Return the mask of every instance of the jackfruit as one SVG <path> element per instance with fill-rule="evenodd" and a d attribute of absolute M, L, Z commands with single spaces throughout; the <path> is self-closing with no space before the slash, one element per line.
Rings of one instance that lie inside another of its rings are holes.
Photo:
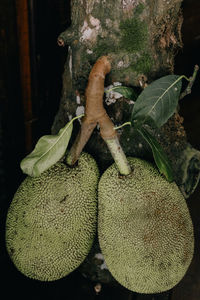
<path fill-rule="evenodd" d="M 15 194 L 7 213 L 6 226 L 6 247 L 11 259 L 18 270 L 28 277 L 42 281 L 51 281 L 59 279 L 67 275 L 80 265 L 88 254 L 91 247 L 96 230 L 97 208 L 97 189 L 99 174 L 95 160 L 88 154 L 84 153 L 80 156 L 77 167 L 70 167 L 62 162 L 58 162 L 38 177 L 27 177 L 22 183 Z"/>
<path fill-rule="evenodd" d="M 137 158 L 128 158 L 132 171 L 130 175 L 124 176 L 120 175 L 115 164 L 109 167 L 102 176 L 99 183 L 98 194 L 98 234 L 100 245 L 107 267 L 115 279 L 122 285 L 128 289 L 140 293 L 157 293 L 169 290 L 177 284 L 185 274 L 191 262 L 193 255 L 194 241 L 192 220 L 185 200 L 175 183 L 169 183 L 157 170 L 152 164 Z"/>

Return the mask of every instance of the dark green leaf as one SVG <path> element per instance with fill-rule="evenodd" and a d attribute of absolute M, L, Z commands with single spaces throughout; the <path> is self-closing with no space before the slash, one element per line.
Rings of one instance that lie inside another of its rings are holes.
<path fill-rule="evenodd" d="M 46 135 L 40 138 L 37 143 L 34 150 L 22 160 L 20 166 L 23 172 L 28 175 L 34 177 L 39 176 L 43 172 L 49 168 L 59 160 L 65 153 L 70 139 L 73 127 L 73 121 L 78 117 L 75 117 L 62 128 L 57 135 Z"/>
<path fill-rule="evenodd" d="M 126 98 L 134 101 L 136 100 L 138 96 L 136 92 L 135 92 L 133 88 L 122 86 L 116 86 L 112 88 L 107 91 L 108 92 L 112 91 L 116 92 L 120 94 Z"/>
<path fill-rule="evenodd" d="M 159 79 L 155 81 L 144 89 L 137 99 L 137 100 L 133 108 L 131 119 L 132 124 L 136 126 L 140 126 L 143 124 L 148 124 L 154 127 L 161 127 L 173 114 L 176 110 L 180 94 L 182 83 L 181 78 L 182 80 L 183 76 L 173 75 L 169 75 Z"/>
<path fill-rule="evenodd" d="M 173 175 L 173 171 L 170 162 L 163 149 L 156 139 L 143 127 L 139 128 L 137 130 L 143 137 L 150 146 L 152 150 L 153 156 L 156 164 L 161 174 L 163 174 L 169 182 L 172 182 L 174 180 Z"/>

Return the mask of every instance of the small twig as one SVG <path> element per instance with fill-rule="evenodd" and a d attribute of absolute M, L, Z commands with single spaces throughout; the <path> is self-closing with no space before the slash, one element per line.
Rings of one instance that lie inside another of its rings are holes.
<path fill-rule="evenodd" d="M 181 93 L 180 98 L 180 100 L 184 98 L 187 95 L 191 93 L 191 90 L 196 78 L 198 70 L 199 70 L 199 66 L 197 65 L 195 65 L 194 69 L 193 74 L 188 80 L 189 82 L 185 90 Z"/>
<path fill-rule="evenodd" d="M 64 47 L 66 45 L 71 45 L 76 38 L 75 35 L 75 31 L 71 29 L 73 28 L 68 28 L 68 29 L 60 34 L 57 40 L 57 42 L 60 47 Z"/>

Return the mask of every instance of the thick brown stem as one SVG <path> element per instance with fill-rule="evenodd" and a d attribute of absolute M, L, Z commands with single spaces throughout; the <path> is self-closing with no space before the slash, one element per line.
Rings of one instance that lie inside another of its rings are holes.
<path fill-rule="evenodd" d="M 107 56 L 102 56 L 104 57 L 99 58 L 93 67 L 90 73 L 85 95 L 86 97 L 86 114 L 85 121 L 88 122 L 95 122 L 102 123 L 102 121 L 106 123 L 106 125 L 110 130 L 110 132 L 111 136 L 116 135 L 115 131 L 111 125 L 110 120 L 103 106 L 104 84 L 105 79 L 105 75 L 110 72 L 111 68 L 111 65 L 109 60 Z"/>
<path fill-rule="evenodd" d="M 103 106 L 103 102 L 104 86 L 105 75 L 110 71 L 111 67 L 108 57 L 104 56 L 97 60 L 90 73 L 88 83 L 85 94 L 86 98 L 85 116 L 82 122 L 81 128 L 79 133 L 73 145 L 67 158 L 67 163 L 73 165 L 78 159 L 81 152 L 91 135 L 98 122 L 101 122 L 102 119 L 107 122 L 104 125 L 110 133 L 111 131 L 111 136 L 116 134 L 114 128 L 110 122 L 111 122 Z"/>
<path fill-rule="evenodd" d="M 105 75 L 111 71 L 111 65 L 108 56 L 103 56 L 97 60 L 90 73 L 85 95 L 86 97 L 86 103 L 85 116 L 82 122 L 81 128 L 79 133 L 67 157 L 67 163 L 71 165 L 75 164 L 78 159 L 81 152 L 91 135 L 98 122 L 100 129 L 100 133 L 102 137 L 105 141 L 108 146 L 121 174 L 127 175 L 131 171 L 128 165 L 128 163 L 121 147 L 118 140 L 114 125 L 109 117 L 106 112 L 103 106 L 103 101 L 104 87 Z"/>

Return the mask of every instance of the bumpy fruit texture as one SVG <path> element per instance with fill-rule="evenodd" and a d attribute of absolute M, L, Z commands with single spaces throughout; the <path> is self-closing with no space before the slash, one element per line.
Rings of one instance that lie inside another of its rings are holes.
<path fill-rule="evenodd" d="M 115 279 L 123 286 L 133 291 L 140 293 L 159 293 L 170 289 L 176 285 L 182 278 L 186 272 L 189 266 L 193 256 L 194 239 L 193 234 L 193 227 L 190 215 L 184 198 L 175 183 L 170 183 L 163 177 L 158 172 L 151 164 L 136 158 L 128 158 L 133 172 L 127 176 L 120 176 L 115 164 L 108 168 L 100 179 L 99 186 L 99 205 L 98 210 L 99 214 L 98 227 L 99 241 L 102 252 L 109 270 Z"/>
<path fill-rule="evenodd" d="M 82 263 L 91 248 L 96 229 L 97 197 L 97 188 L 99 173 L 96 163 L 92 157 L 83 152 L 76 167 L 72 168 L 68 167 L 63 163 L 59 162 L 46 171 L 40 176 L 35 178 L 27 177 L 22 183 L 16 193 L 8 211 L 6 225 L 6 244 L 8 252 L 15 266 L 25 275 L 31 278 L 43 281 L 50 281 L 59 279 L 70 273 Z"/>

